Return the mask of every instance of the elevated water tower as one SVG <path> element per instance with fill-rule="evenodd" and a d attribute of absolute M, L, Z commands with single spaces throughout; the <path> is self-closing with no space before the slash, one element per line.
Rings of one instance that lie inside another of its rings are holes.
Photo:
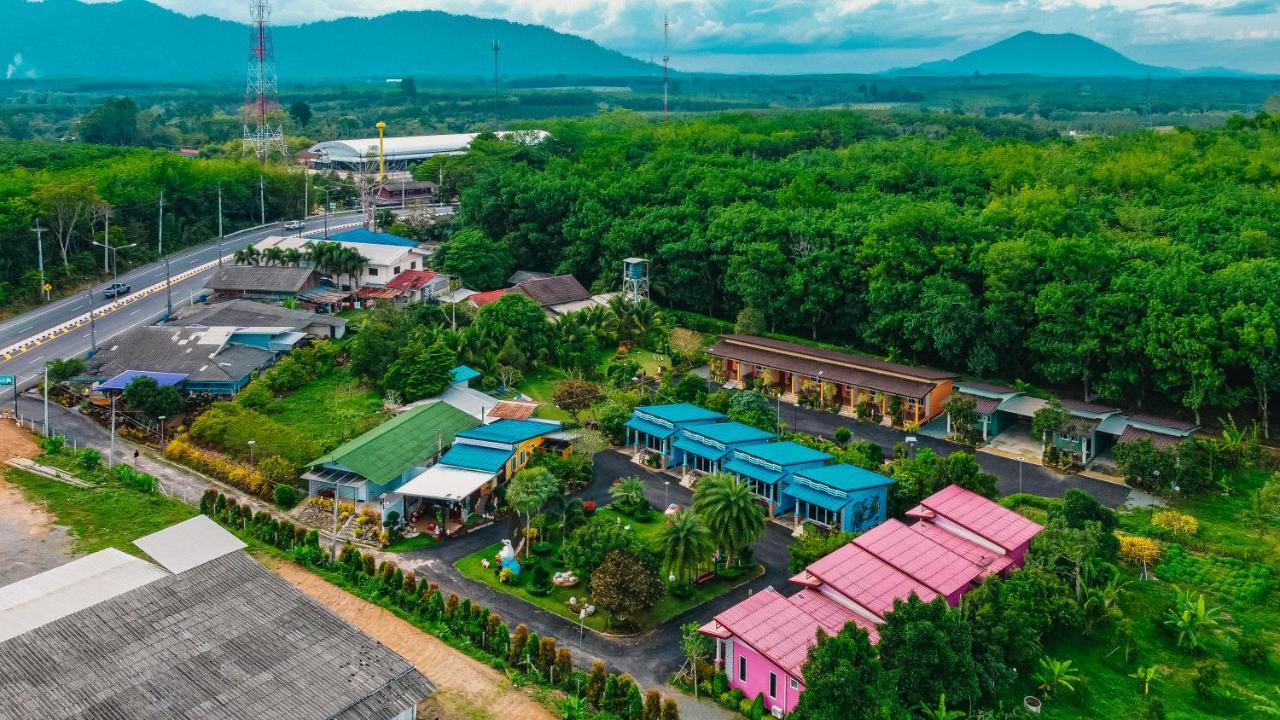
<path fill-rule="evenodd" d="M 649 260 L 645 259 L 632 257 L 623 260 L 623 290 L 626 296 L 630 301 L 635 302 L 649 298 Z"/>

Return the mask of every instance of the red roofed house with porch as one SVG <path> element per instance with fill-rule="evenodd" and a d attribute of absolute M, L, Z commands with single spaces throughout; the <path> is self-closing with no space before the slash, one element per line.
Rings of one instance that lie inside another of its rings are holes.
<path fill-rule="evenodd" d="M 987 577 L 1021 566 L 1030 539 L 1042 529 L 1038 524 L 977 494 L 953 485 L 926 499 L 908 513 L 914 525 L 891 518 L 814 563 L 790 580 L 803 588 L 788 598 L 771 587 L 724 611 L 699 629 L 716 640 L 716 660 L 728 677 L 730 687 L 740 689 L 749 699 L 763 693 L 767 711 L 790 714 L 803 690 L 802 668 L 819 628 L 833 636 L 849 621 L 867 630 L 872 643 L 878 642 L 877 627 L 896 602 L 913 594 L 927 602 L 941 595 L 954 607 L 963 595 Z"/>

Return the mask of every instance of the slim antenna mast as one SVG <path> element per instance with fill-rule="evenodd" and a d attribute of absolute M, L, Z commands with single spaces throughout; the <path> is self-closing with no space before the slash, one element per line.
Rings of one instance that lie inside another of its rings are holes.
<path fill-rule="evenodd" d="M 501 49 L 499 41 L 495 40 L 492 43 L 492 48 L 494 59 L 494 76 L 493 80 L 494 98 L 494 116 L 496 129 L 500 129 L 499 90 L 499 54 Z"/>
<path fill-rule="evenodd" d="M 250 56 L 246 89 L 244 120 L 244 142 L 246 149 L 252 150 L 261 162 L 265 162 L 272 149 L 276 149 L 287 155 L 282 127 L 270 125 L 269 114 L 279 106 L 277 81 L 274 65 L 274 54 L 270 23 L 271 5 L 269 0 L 250 0 L 251 21 Z"/>
<path fill-rule="evenodd" d="M 663 97 L 664 119 L 667 119 L 669 115 L 668 98 L 668 86 L 669 82 L 668 78 L 669 56 L 669 21 L 666 13 L 664 13 L 664 42 L 663 69 Z"/>

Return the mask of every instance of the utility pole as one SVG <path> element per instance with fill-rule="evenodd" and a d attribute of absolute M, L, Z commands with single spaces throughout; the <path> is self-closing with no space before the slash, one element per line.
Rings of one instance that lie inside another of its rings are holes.
<path fill-rule="evenodd" d="M 37 226 L 33 230 L 37 237 L 38 257 L 40 284 L 40 292 L 46 301 L 50 298 L 46 286 L 47 285 L 43 262 L 43 250 L 42 235 L 45 229 L 41 227 L 37 217 Z"/>
<path fill-rule="evenodd" d="M 162 188 L 160 195 L 159 203 L 158 226 L 158 253 L 162 255 L 164 254 L 163 247 L 163 234 L 164 212 L 164 192 Z"/>
<path fill-rule="evenodd" d="M 669 56 L 669 24 L 667 14 L 664 12 L 664 42 L 663 69 L 663 98 L 664 120 L 668 118 L 669 114 L 668 99 L 668 78 Z"/>
<path fill-rule="evenodd" d="M 43 424 L 42 428 L 44 437 L 49 437 L 49 416 L 48 397 L 49 393 L 48 372 L 48 362 L 46 361 L 43 368 Z"/>
<path fill-rule="evenodd" d="M 309 177 L 305 165 L 303 165 L 304 183 L 304 204 L 302 216 L 302 226 L 299 227 L 299 237 L 302 237 L 305 229 L 305 222 L 309 214 Z"/>
<path fill-rule="evenodd" d="M 265 201 L 264 178 L 260 173 L 260 181 L 259 185 L 260 193 L 260 225 L 266 225 L 265 218 Z"/>
<path fill-rule="evenodd" d="M 108 467 L 114 467 L 115 449 L 116 425 L 116 406 L 117 394 L 113 393 L 111 399 L 111 415 L 110 438 L 110 447 L 108 459 Z"/>
<path fill-rule="evenodd" d="M 104 233 L 104 271 L 112 271 L 108 264 L 110 256 L 109 252 L 110 240 L 109 230 L 110 228 L 110 221 L 112 212 L 109 206 L 104 212 L 104 220 L 105 224 Z M 115 274 L 118 274 L 118 267 Z"/>
<path fill-rule="evenodd" d="M 224 236 L 223 231 L 222 193 L 220 183 L 218 186 L 218 198 L 217 202 L 218 208 L 218 233 L 217 248 L 218 254 L 217 263 L 221 267 L 223 257 L 222 244 Z"/>
<path fill-rule="evenodd" d="M 95 311 L 93 293 L 92 288 L 85 289 L 89 305 L 89 317 L 91 341 L 90 356 L 96 353 L 96 332 L 94 315 Z"/>
<path fill-rule="evenodd" d="M 166 314 L 164 320 L 167 322 L 172 316 L 171 281 L 169 259 L 167 255 L 164 258 L 166 278 L 165 290 L 166 294 Z"/>

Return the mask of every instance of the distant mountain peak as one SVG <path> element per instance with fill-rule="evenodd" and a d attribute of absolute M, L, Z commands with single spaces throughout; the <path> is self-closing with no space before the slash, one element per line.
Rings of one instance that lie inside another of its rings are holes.
<path fill-rule="evenodd" d="M 1050 34 L 1027 30 L 953 59 L 925 63 L 914 68 L 896 69 L 890 72 L 897 75 L 933 75 L 1016 74 L 1055 77 L 1171 77 L 1190 74 L 1239 74 L 1232 71 L 1189 71 L 1143 64 L 1096 40 L 1076 33 Z"/>
<path fill-rule="evenodd" d="M 404 11 L 368 18 L 351 17 L 274 28 L 275 54 L 281 82 L 415 76 L 422 77 L 489 77 L 492 73 L 491 43 L 495 38 L 502 43 L 502 75 L 507 78 L 556 75 L 633 76 L 650 74 L 655 66 L 603 47 L 590 40 L 540 26 L 427 10 Z M 232 81 L 242 77 L 248 58 L 247 25 L 203 15 L 184 15 L 143 0 L 88 4 L 77 0 L 0 0 L 0 58 L 22 57 L 22 67 L 10 71 L 11 76 L 184 81 Z M 120 42 L 125 37 L 146 38 L 146 42 Z"/>

